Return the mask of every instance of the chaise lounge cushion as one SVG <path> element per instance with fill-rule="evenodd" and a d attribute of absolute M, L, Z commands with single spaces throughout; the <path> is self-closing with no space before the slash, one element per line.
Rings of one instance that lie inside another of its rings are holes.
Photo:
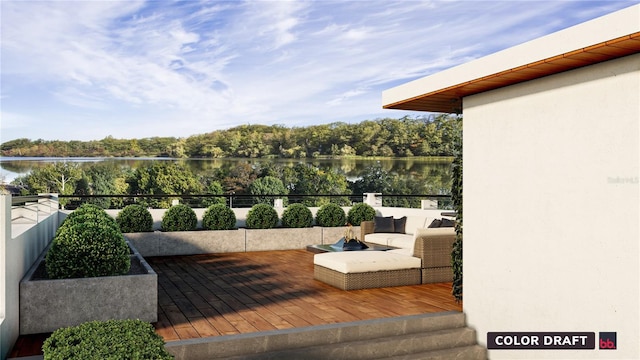
<path fill-rule="evenodd" d="M 381 251 L 364 251 L 354 252 L 333 252 L 314 255 L 314 264 L 343 273 L 359 273 L 381 271 L 387 270 L 418 269 L 421 267 L 421 259 L 414 257 L 400 254 Z"/>

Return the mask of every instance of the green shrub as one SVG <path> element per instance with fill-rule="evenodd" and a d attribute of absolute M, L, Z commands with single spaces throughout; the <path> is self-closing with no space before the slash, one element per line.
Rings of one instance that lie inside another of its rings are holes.
<path fill-rule="evenodd" d="M 246 222 L 246 226 L 251 229 L 267 229 L 276 227 L 279 219 L 276 211 L 273 207 L 266 204 L 256 204 L 248 211 Z"/>
<path fill-rule="evenodd" d="M 91 321 L 72 327 L 61 328 L 53 332 L 50 337 L 46 339 L 42 347 L 44 360 L 83 360 L 122 359 L 171 359 L 175 358 L 164 348 L 164 340 L 155 331 L 151 324 L 138 320 L 110 320 L 106 321 Z"/>
<path fill-rule="evenodd" d="M 282 223 L 283 227 L 290 228 L 302 228 L 309 227 L 313 226 L 313 217 L 312 213 L 307 206 L 299 203 L 295 203 L 288 206 L 284 211 L 282 217 Z"/>
<path fill-rule="evenodd" d="M 70 222 L 74 221 L 74 218 L 88 214 L 98 214 L 110 217 L 105 210 L 93 204 L 85 203 L 76 209 L 66 216 L 61 225 L 61 226 L 65 224 L 65 222 Z"/>
<path fill-rule="evenodd" d="M 46 269 L 49 278 L 56 279 L 122 275 L 128 273 L 130 265 L 129 249 L 122 234 L 118 228 L 99 221 L 78 221 L 71 222 L 60 228 L 53 240 L 50 248 L 46 256 Z M 77 219 L 95 216 L 95 214 L 87 214 Z"/>
<path fill-rule="evenodd" d="M 320 207 L 316 215 L 316 221 L 317 225 L 325 227 L 335 227 L 344 226 L 347 218 L 345 212 L 339 205 L 333 203 L 329 203 Z"/>
<path fill-rule="evenodd" d="M 363 203 L 357 203 L 349 210 L 348 215 L 348 223 L 358 227 L 362 221 L 372 221 L 375 216 L 375 210 L 370 205 Z"/>
<path fill-rule="evenodd" d="M 110 216 L 102 209 L 95 207 L 93 205 L 87 209 L 80 210 L 76 210 L 67 216 L 57 230 L 56 235 L 66 228 L 79 223 L 89 222 L 106 226 L 113 228 L 118 231 L 120 231 L 119 226 L 115 219 Z"/>
<path fill-rule="evenodd" d="M 234 211 L 225 205 L 223 204 L 214 204 L 207 208 L 203 216 L 202 225 L 204 229 L 213 230 L 227 230 L 234 229 L 236 225 L 236 217 Z"/>
<path fill-rule="evenodd" d="M 140 205 L 132 204 L 123 208 L 117 215 L 116 220 L 120 228 L 123 233 L 142 232 L 148 232 L 152 231 L 153 225 L 153 219 L 149 210 Z"/>
<path fill-rule="evenodd" d="M 179 204 L 170 207 L 164 214 L 162 220 L 162 231 L 188 231 L 195 230 L 197 225 L 197 217 L 194 211 L 188 206 L 183 204 Z"/>

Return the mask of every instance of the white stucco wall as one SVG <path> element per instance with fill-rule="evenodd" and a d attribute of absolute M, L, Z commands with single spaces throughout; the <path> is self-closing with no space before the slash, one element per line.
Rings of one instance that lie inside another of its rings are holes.
<path fill-rule="evenodd" d="M 40 209 L 40 214 L 34 217 L 40 222 L 27 225 L 21 224 L 12 224 L 11 195 L 0 195 L 0 342 L 0 359 L 6 359 L 19 335 L 19 282 L 52 239 L 58 226 L 58 205 L 57 200 L 42 200 L 35 208 Z"/>
<path fill-rule="evenodd" d="M 464 308 L 469 324 L 477 330 L 479 341 L 485 344 L 488 332 L 582 331 L 597 332 L 617 332 L 618 350 L 595 350 L 490 350 L 491 359 L 518 359 L 543 358 L 640 359 L 640 198 L 639 194 L 640 160 L 640 54 L 623 58 L 464 98 Z"/>

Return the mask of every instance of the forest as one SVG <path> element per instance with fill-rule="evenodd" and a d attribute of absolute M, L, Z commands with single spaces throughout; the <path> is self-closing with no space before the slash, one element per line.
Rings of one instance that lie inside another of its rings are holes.
<path fill-rule="evenodd" d="M 263 195 L 281 195 L 285 202 L 301 202 L 308 206 L 318 206 L 330 202 L 346 205 L 352 203 L 348 195 L 360 196 L 364 193 L 371 192 L 399 195 L 417 195 L 422 194 L 445 195 L 450 193 L 451 176 L 450 170 L 433 177 L 428 183 L 409 177 L 402 177 L 377 165 L 371 167 L 357 180 L 349 181 L 343 173 L 333 167 L 319 167 L 302 162 L 292 166 L 270 163 L 251 164 L 243 163 L 196 173 L 179 162 L 154 162 L 150 165 L 134 168 L 105 163 L 55 162 L 35 169 L 25 176 L 16 179 L 11 183 L 21 188 L 21 195 L 33 195 L 41 193 L 55 193 L 72 196 L 59 199 L 62 206 L 73 208 L 74 203 L 89 202 L 105 208 L 120 208 L 132 202 L 155 208 L 167 208 L 175 198 L 162 195 L 181 195 L 180 201 L 195 207 L 204 207 L 217 203 L 227 203 L 227 197 L 214 195 L 245 195 L 245 204 L 234 203 L 235 207 L 249 206 L 262 202 L 272 204 L 274 199 Z M 383 200 L 386 206 L 419 207 L 420 197 L 388 197 Z M 111 195 L 108 197 L 86 197 L 92 195 Z M 341 195 L 331 197 L 325 195 Z"/>
<path fill-rule="evenodd" d="M 136 139 L 118 139 L 108 136 L 101 140 L 82 141 L 32 140 L 24 138 L 7 141 L 0 145 L 0 155 L 7 157 L 160 157 L 183 158 L 304 158 L 360 156 L 373 157 L 450 156 L 454 155 L 454 144 L 460 141 L 462 126 L 462 117 L 454 115 L 441 114 L 429 116 L 375 119 L 353 124 L 340 122 L 302 127 L 286 127 L 282 125 L 244 125 L 183 138 L 167 137 L 156 137 Z"/>

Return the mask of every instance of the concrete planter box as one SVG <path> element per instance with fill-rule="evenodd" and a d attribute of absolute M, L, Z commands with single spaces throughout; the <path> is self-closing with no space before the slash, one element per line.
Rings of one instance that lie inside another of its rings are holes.
<path fill-rule="evenodd" d="M 143 233 L 126 233 L 125 236 L 143 256 L 162 256 L 185 255 L 236 252 L 245 252 L 245 233 L 244 229 L 236 229 L 234 230 L 208 230 L 186 231 L 164 232 L 159 231 Z"/>
<path fill-rule="evenodd" d="M 307 245 L 322 244 L 322 227 L 310 227 L 308 228 L 283 228 L 261 229 L 246 229 L 246 252 L 257 251 L 281 250 L 304 249 Z"/>
<path fill-rule="evenodd" d="M 20 283 L 20 335 L 52 332 L 58 328 L 78 325 L 84 322 L 95 320 L 122 319 L 138 319 L 150 322 L 157 322 L 157 275 L 130 243 L 131 250 L 132 270 L 129 275 L 71 279 L 34 279 L 37 273 L 41 273 L 47 248 L 39 257 Z"/>
<path fill-rule="evenodd" d="M 192 231 L 125 233 L 125 238 L 144 256 L 168 256 L 257 251 L 303 249 L 308 245 L 327 244 L 333 244 L 343 237 L 346 227 L 313 227 L 309 228 L 240 229 L 230 230 L 200 230 Z M 360 227 L 353 227 L 354 234 L 360 234 Z"/>

